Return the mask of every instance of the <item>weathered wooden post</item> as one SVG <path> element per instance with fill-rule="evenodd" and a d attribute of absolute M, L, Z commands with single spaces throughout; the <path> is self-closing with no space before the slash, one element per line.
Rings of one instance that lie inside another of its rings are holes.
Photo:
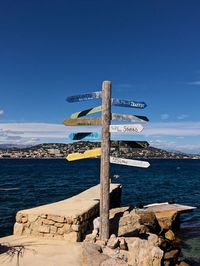
<path fill-rule="evenodd" d="M 110 184 L 109 180 L 110 176 L 110 132 L 109 130 L 111 118 L 111 82 L 109 81 L 104 81 L 102 85 L 102 131 L 101 154 L 101 159 L 100 182 L 100 237 L 103 241 L 109 238 L 109 200 Z"/>

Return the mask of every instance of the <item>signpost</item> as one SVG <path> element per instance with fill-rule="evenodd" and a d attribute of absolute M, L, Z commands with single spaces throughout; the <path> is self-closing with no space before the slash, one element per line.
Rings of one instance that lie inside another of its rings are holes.
<path fill-rule="evenodd" d="M 102 92 L 100 91 L 96 91 L 98 92 L 94 92 L 80 95 L 71 96 L 66 98 L 66 102 L 67 101 L 71 103 L 74 102 L 78 102 L 90 100 L 95 99 L 101 98 L 101 96 Z"/>
<path fill-rule="evenodd" d="M 112 157 L 110 157 L 110 162 L 116 164 L 120 164 L 130 166 L 145 168 L 147 168 L 151 165 L 148 162 L 144 161 L 135 160 L 127 159 Z"/>
<path fill-rule="evenodd" d="M 101 125 L 101 118 L 82 118 L 78 119 L 78 118 L 76 119 L 65 119 L 64 121 L 64 125 L 69 126 L 83 126 L 88 125 L 86 126 L 95 125 Z"/>
<path fill-rule="evenodd" d="M 143 130 L 143 126 L 139 124 L 135 124 L 133 125 L 110 125 L 110 132 L 113 133 L 128 133 L 141 132 Z"/>
<path fill-rule="evenodd" d="M 79 112 L 74 113 L 69 117 L 72 118 L 76 118 L 92 114 L 96 113 L 101 112 L 102 108 L 101 105 L 93 108 L 92 108 Z"/>
<path fill-rule="evenodd" d="M 131 115 L 126 114 L 122 114 L 112 113 L 112 120 L 124 121 L 131 122 L 136 122 L 145 123 L 149 121 L 147 117 L 143 116 Z"/>
<path fill-rule="evenodd" d="M 69 154 L 66 159 L 70 161 L 83 159 L 101 156 L 100 179 L 100 236 L 101 240 L 107 240 L 109 237 L 109 204 L 110 182 L 109 180 L 110 176 L 110 163 L 146 168 L 150 165 L 148 162 L 144 161 L 121 158 L 110 157 L 110 133 L 125 133 L 123 134 L 139 132 L 143 131 L 143 126 L 139 124 L 119 125 L 111 125 L 111 120 L 123 121 L 137 123 L 145 123 L 149 121 L 147 117 L 127 114 L 117 114 L 115 113 L 111 114 L 111 105 L 115 106 L 144 109 L 147 106 L 145 102 L 141 102 L 111 98 L 111 81 L 104 81 L 102 85 L 102 92 L 100 91 L 84 94 L 67 97 L 67 101 L 71 103 L 74 102 L 80 102 L 89 100 L 102 98 L 102 105 L 72 114 L 70 119 L 65 119 L 63 123 L 67 126 L 81 126 L 100 125 L 102 126 L 102 130 L 101 134 L 98 133 L 88 132 L 70 133 L 69 138 L 73 140 L 97 140 L 102 138 L 101 144 L 101 148 L 98 148 L 86 151 L 82 153 L 77 153 Z M 148 147 L 148 143 L 144 141 L 119 141 L 119 148 L 124 145 L 133 148 Z M 101 112 L 101 118 L 78 118 L 80 117 L 89 115 L 100 112 Z"/>
<path fill-rule="evenodd" d="M 145 102 L 139 102 L 127 100 L 117 99 L 116 98 L 112 98 L 111 100 L 111 104 L 115 106 L 125 107 L 138 108 L 142 109 L 146 107 L 147 106 Z"/>
<path fill-rule="evenodd" d="M 101 156 L 101 148 L 95 148 L 97 149 L 88 150 L 83 153 L 74 153 L 70 154 L 65 158 L 69 161 L 72 161 L 77 160 L 90 158 L 94 157 Z"/>
<path fill-rule="evenodd" d="M 72 140 L 83 140 L 87 141 L 94 140 L 100 140 L 101 138 L 101 134 L 96 132 L 95 133 L 89 132 L 82 132 L 78 133 L 71 133 L 69 134 L 69 138 Z"/>
<path fill-rule="evenodd" d="M 113 141 L 113 142 L 115 145 L 115 146 L 119 147 L 119 150 L 121 147 L 125 147 L 126 146 L 132 148 L 147 148 L 149 145 L 150 144 L 146 141 L 127 141 L 121 140 L 123 141 Z M 111 144 L 112 145 L 112 141 Z"/>

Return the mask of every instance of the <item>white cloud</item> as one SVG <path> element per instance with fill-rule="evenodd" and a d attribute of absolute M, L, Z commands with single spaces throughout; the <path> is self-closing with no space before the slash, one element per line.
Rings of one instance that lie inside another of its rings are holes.
<path fill-rule="evenodd" d="M 188 136 L 189 137 L 200 136 L 200 122 L 163 122 L 159 123 L 152 123 L 148 124 L 143 132 L 144 135 L 149 136 L 165 136 L 184 137 Z"/>
<path fill-rule="evenodd" d="M 167 141 L 158 139 L 154 141 L 149 141 L 150 145 L 157 148 L 162 149 L 168 150 L 171 151 L 176 151 L 188 153 L 199 154 L 200 148 L 200 143 L 198 144 L 181 144 L 174 141 Z"/>
<path fill-rule="evenodd" d="M 189 115 L 184 114 L 180 114 L 182 115 L 177 116 L 177 119 L 181 120 L 185 119 L 189 117 Z"/>
<path fill-rule="evenodd" d="M 69 141 L 68 137 L 69 133 L 74 132 L 96 132 L 100 131 L 100 127 L 96 126 L 89 127 L 85 126 L 78 127 L 78 126 L 71 127 L 67 127 L 63 125 L 59 124 L 41 123 L 0 123 L 0 143 L 21 143 L 31 141 L 29 140 L 36 142 L 48 142 L 49 139 L 54 139 L 56 143 L 56 141 Z"/>
<path fill-rule="evenodd" d="M 193 82 L 187 82 L 188 85 L 195 85 L 199 86 L 200 85 L 200 81 L 195 81 Z"/>
<path fill-rule="evenodd" d="M 163 120 L 167 120 L 169 118 L 169 114 L 168 114 L 164 113 L 166 114 L 161 114 L 161 119 Z"/>
<path fill-rule="evenodd" d="M 4 113 L 4 111 L 2 110 L 0 110 L 0 115 L 3 115 Z"/>

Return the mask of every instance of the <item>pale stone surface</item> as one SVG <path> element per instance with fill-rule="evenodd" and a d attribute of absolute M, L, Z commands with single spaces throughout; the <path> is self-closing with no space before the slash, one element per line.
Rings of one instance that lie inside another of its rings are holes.
<path fill-rule="evenodd" d="M 36 214 L 28 214 L 28 221 L 32 223 L 33 222 L 34 222 L 38 219 L 38 215 Z"/>
<path fill-rule="evenodd" d="M 64 216 L 52 215 L 48 215 L 48 220 L 53 220 L 54 222 L 63 223 L 65 219 L 65 217 Z"/>
<path fill-rule="evenodd" d="M 42 222 L 43 224 L 48 225 L 54 225 L 55 223 L 55 221 L 51 220 L 43 219 Z"/>
<path fill-rule="evenodd" d="M 101 247 L 95 244 L 87 243 L 84 242 L 83 244 L 82 259 L 82 265 L 85 266 L 100 266 L 102 262 L 110 258 L 108 256 L 99 252 L 101 252 Z"/>
<path fill-rule="evenodd" d="M 22 213 L 18 212 L 17 211 L 16 218 L 16 222 L 21 223 L 23 215 Z"/>
<path fill-rule="evenodd" d="M 112 248 L 110 249 L 114 249 L 118 247 L 119 245 L 119 239 L 117 237 L 113 237 L 109 239 L 107 243 L 107 247 Z"/>
<path fill-rule="evenodd" d="M 129 266 L 127 265 L 129 264 L 124 261 L 120 259 L 109 258 L 109 259 L 104 261 L 99 265 L 102 266 Z"/>
<path fill-rule="evenodd" d="M 43 239 L 21 236 L 23 237 L 10 236 L 8 237 L 0 238 L 0 243 L 9 243 L 10 246 L 20 246 L 18 245 L 24 246 L 23 255 L 19 257 L 19 265 L 22 266 L 82 266 L 81 260 L 82 252 L 81 243 L 69 243 L 63 240 Z M 5 266 L 14 266 L 18 265 L 17 260 L 17 252 L 11 256 L 7 253 L 0 253 L 0 265 Z"/>
<path fill-rule="evenodd" d="M 132 238 L 130 239 L 126 238 L 126 240 L 128 243 L 128 247 L 130 255 L 128 262 L 130 265 L 145 266 L 160 266 L 161 264 L 161 260 L 163 256 L 163 252 L 160 248 L 153 245 L 148 240 L 137 238 Z"/>
<path fill-rule="evenodd" d="M 19 223 L 15 223 L 14 228 L 14 234 L 17 236 L 21 236 L 23 232 L 24 226 L 23 224 Z"/>
<path fill-rule="evenodd" d="M 50 233 L 52 234 L 56 234 L 57 230 L 57 227 L 55 226 L 51 226 L 50 229 Z"/>
<path fill-rule="evenodd" d="M 64 238 L 66 241 L 73 242 L 78 242 L 79 239 L 78 234 L 77 232 L 71 232 L 67 234 L 64 234 Z"/>
<path fill-rule="evenodd" d="M 48 226 L 46 226 L 42 225 L 44 226 L 40 226 L 39 225 L 38 232 L 45 233 L 49 233 L 50 231 L 50 227 Z"/>

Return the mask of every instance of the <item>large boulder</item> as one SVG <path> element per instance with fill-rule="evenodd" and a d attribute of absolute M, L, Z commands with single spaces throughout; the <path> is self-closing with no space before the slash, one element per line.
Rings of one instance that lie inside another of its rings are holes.
<path fill-rule="evenodd" d="M 102 250 L 100 246 L 98 245 L 86 242 L 84 242 L 82 246 L 82 266 L 100 266 L 102 262 L 110 258 L 108 257 L 110 256 L 103 254 L 102 255 Z"/>
<path fill-rule="evenodd" d="M 139 236 L 148 232 L 159 232 L 160 228 L 156 219 L 155 215 L 151 212 L 147 212 L 139 211 L 136 209 L 130 211 L 130 209 L 126 207 L 122 207 L 124 208 L 118 208 L 110 211 L 110 231 L 118 236 L 134 237 Z"/>
<path fill-rule="evenodd" d="M 163 256 L 163 251 L 157 246 L 158 242 L 158 237 L 154 235 L 149 234 L 149 235 L 148 239 L 143 239 L 135 237 L 131 238 L 126 238 L 126 240 L 128 244 L 129 256 L 128 263 L 129 265 L 140 266 L 158 266 L 162 265 L 161 263 Z"/>

